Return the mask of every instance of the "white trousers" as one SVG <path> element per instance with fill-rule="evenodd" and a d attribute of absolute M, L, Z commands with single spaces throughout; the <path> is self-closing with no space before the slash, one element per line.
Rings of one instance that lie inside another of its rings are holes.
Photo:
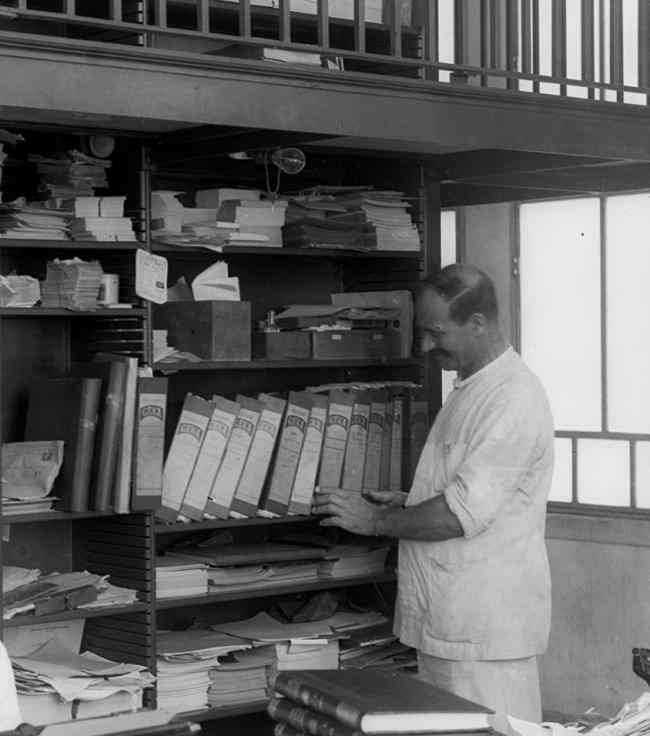
<path fill-rule="evenodd" d="M 540 723 L 542 719 L 539 681 L 536 657 L 513 660 L 475 661 L 456 661 L 442 659 L 418 652 L 418 670 L 420 679 L 465 698 L 485 706 L 495 711 L 495 715 L 489 719 L 493 728 L 505 734 L 513 734 L 505 714 L 520 719 Z"/>

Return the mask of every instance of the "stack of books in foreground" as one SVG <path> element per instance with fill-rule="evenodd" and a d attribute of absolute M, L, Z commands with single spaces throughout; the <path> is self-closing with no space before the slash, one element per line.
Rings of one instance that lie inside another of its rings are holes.
<path fill-rule="evenodd" d="M 446 732 L 490 731 L 488 718 L 492 711 L 485 707 L 428 684 L 412 676 L 353 670 L 300 670 L 289 672 L 272 672 L 269 677 L 269 686 L 275 693 L 266 710 L 275 722 L 274 736 L 362 736 L 366 734 L 426 734 Z"/>

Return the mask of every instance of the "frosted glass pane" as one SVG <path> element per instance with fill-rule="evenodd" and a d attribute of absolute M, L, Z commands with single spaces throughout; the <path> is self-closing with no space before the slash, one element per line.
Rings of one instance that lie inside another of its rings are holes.
<path fill-rule="evenodd" d="M 606 201 L 607 245 L 607 362 L 608 366 L 607 397 L 608 422 L 610 431 L 650 433 L 650 328 L 648 322 L 650 311 L 650 252 L 647 235 L 650 231 L 650 193 L 611 197 Z"/>
<path fill-rule="evenodd" d="M 551 489 L 549 497 L 549 501 L 565 502 L 572 502 L 572 443 L 570 439 L 566 438 L 555 438 L 555 464 Z"/>
<path fill-rule="evenodd" d="M 630 484 L 629 443 L 625 441 L 599 439 L 589 440 L 578 440 L 577 458 L 578 462 L 578 502 L 591 504 L 621 506 L 630 506 Z"/>
<path fill-rule="evenodd" d="M 640 508 L 650 508 L 650 442 L 636 442 L 635 457 L 636 470 L 635 474 L 636 494 L 637 506 Z"/>
<path fill-rule="evenodd" d="M 454 37 L 455 39 L 454 18 L 454 0 L 439 0 L 438 7 L 438 57 L 440 62 L 450 63 L 454 63 L 455 50 Z"/>
<path fill-rule="evenodd" d="M 553 411 L 556 430 L 601 431 L 601 346 L 599 317 L 601 308 L 600 285 L 599 203 L 596 198 L 524 204 L 520 206 L 521 340 L 523 358 L 536 373 L 547 390 Z"/>
<path fill-rule="evenodd" d="M 457 241 L 456 218 L 456 210 L 447 210 L 441 212 L 441 266 L 445 266 L 457 261 Z"/>

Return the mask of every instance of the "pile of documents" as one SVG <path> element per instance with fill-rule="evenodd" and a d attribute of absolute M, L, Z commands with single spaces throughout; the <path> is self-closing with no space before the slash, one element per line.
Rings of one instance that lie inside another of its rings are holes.
<path fill-rule="evenodd" d="M 0 204 L 0 238 L 36 240 L 68 240 L 67 228 L 71 217 L 70 211 L 56 210 L 33 204 L 27 204 L 23 197 L 13 202 Z"/>
<path fill-rule="evenodd" d="M 151 687 L 154 679 L 144 666 L 114 662 L 89 652 L 77 654 L 70 650 L 57 636 L 27 656 L 12 656 L 12 663 L 22 717 L 35 725 L 62 720 L 70 720 L 74 711 L 77 718 L 120 711 L 134 711 L 141 705 L 143 689 Z M 84 709 L 86 703 L 91 707 Z"/>
<path fill-rule="evenodd" d="M 124 216 L 124 207 L 126 196 L 78 196 L 64 201 L 64 206 L 72 210 L 73 216 L 68 227 L 70 236 L 73 240 L 96 241 L 124 241 L 131 242 L 135 240 L 135 236 L 131 219 Z"/>
<path fill-rule="evenodd" d="M 6 516 L 24 513 L 34 513 L 50 510 L 56 498 L 49 495 L 52 490 L 54 482 L 60 471 L 63 460 L 64 444 L 61 440 L 3 443 L 1 450 L 2 480 L 2 515 Z"/>
<path fill-rule="evenodd" d="M 27 275 L 10 274 L 6 276 L 0 275 L 0 307 L 26 308 L 34 306 L 40 299 L 40 285 L 37 279 Z"/>
<path fill-rule="evenodd" d="M 326 551 L 323 559 L 320 563 L 318 569 L 318 577 L 335 577 L 358 576 L 366 574 L 378 574 L 384 572 L 389 546 L 370 547 L 366 545 L 354 544 L 338 544 Z"/>
<path fill-rule="evenodd" d="M 184 631 L 159 631 L 157 635 L 157 706 L 171 713 L 183 712 L 202 709 L 208 707 L 208 690 L 211 685 L 209 671 L 219 666 L 219 658 L 234 652 L 250 649 L 251 645 L 240 638 L 200 629 L 192 629 Z"/>
<path fill-rule="evenodd" d="M 398 641 L 396 636 L 392 632 L 393 620 L 388 620 L 383 622 L 359 626 L 343 627 L 337 630 L 341 634 L 345 634 L 346 638 L 340 639 L 340 667 L 344 669 L 359 669 L 374 668 L 386 670 L 406 670 L 415 668 L 417 664 L 415 651 Z"/>
<path fill-rule="evenodd" d="M 316 187 L 308 192 L 306 196 L 316 199 L 330 198 L 344 211 L 327 211 L 324 220 L 318 221 L 312 212 L 284 229 L 285 244 L 336 247 L 336 240 L 319 243 L 319 238 L 325 237 L 324 228 L 338 226 L 343 233 L 347 230 L 351 245 L 347 247 L 363 247 L 370 250 L 420 251 L 420 239 L 418 230 L 412 219 L 409 209 L 411 205 L 406 199 L 403 192 L 388 190 L 375 190 L 371 187 Z M 358 243 L 353 241 L 357 235 L 360 239 Z M 338 247 L 346 247 L 342 241 Z M 341 239 L 347 236 L 339 235 Z"/>
<path fill-rule="evenodd" d="M 55 259 L 47 263 L 46 277 L 42 287 L 42 306 L 48 308 L 65 308 L 82 311 L 95 309 L 99 307 L 98 298 L 103 269 L 98 261 L 87 262 L 76 257 L 71 259 Z"/>
<path fill-rule="evenodd" d="M 36 164 L 37 171 L 40 175 L 39 191 L 48 199 L 60 199 L 81 196 L 93 196 L 97 188 L 104 188 L 108 187 L 107 172 L 111 165 L 110 160 L 90 156 L 75 150 L 64 152 L 57 152 L 46 155 L 31 154 L 27 157 L 29 161 Z"/>
<path fill-rule="evenodd" d="M 209 670 L 210 684 L 208 691 L 208 704 L 213 707 L 259 702 L 267 699 L 266 687 L 268 668 L 272 666 L 276 659 L 275 646 L 260 646 L 243 651 L 236 651 L 225 657 L 220 657 L 218 667 Z"/>
<path fill-rule="evenodd" d="M 160 599 L 173 597 L 204 595 L 208 592 L 208 579 L 207 564 L 199 561 L 194 561 L 168 556 L 157 555 L 156 560 L 156 597 Z"/>
<path fill-rule="evenodd" d="M 2 569 L 3 607 L 3 619 L 10 619 L 19 614 L 32 613 L 36 617 L 74 608 L 89 609 L 128 605 L 137 601 L 137 591 L 108 583 L 108 576 L 92 574 L 86 571 L 64 573 L 54 572 L 43 576 L 39 570 L 4 565 Z"/>

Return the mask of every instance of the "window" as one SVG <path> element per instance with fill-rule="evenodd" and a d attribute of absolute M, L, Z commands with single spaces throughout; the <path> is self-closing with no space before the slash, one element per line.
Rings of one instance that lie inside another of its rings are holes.
<path fill-rule="evenodd" d="M 521 316 L 521 354 L 546 387 L 553 410 L 556 429 L 556 467 L 550 500 L 564 503 L 650 509 L 650 302 L 650 247 L 646 236 L 650 229 L 650 193 L 632 194 L 519 204 L 519 225 Z"/>

